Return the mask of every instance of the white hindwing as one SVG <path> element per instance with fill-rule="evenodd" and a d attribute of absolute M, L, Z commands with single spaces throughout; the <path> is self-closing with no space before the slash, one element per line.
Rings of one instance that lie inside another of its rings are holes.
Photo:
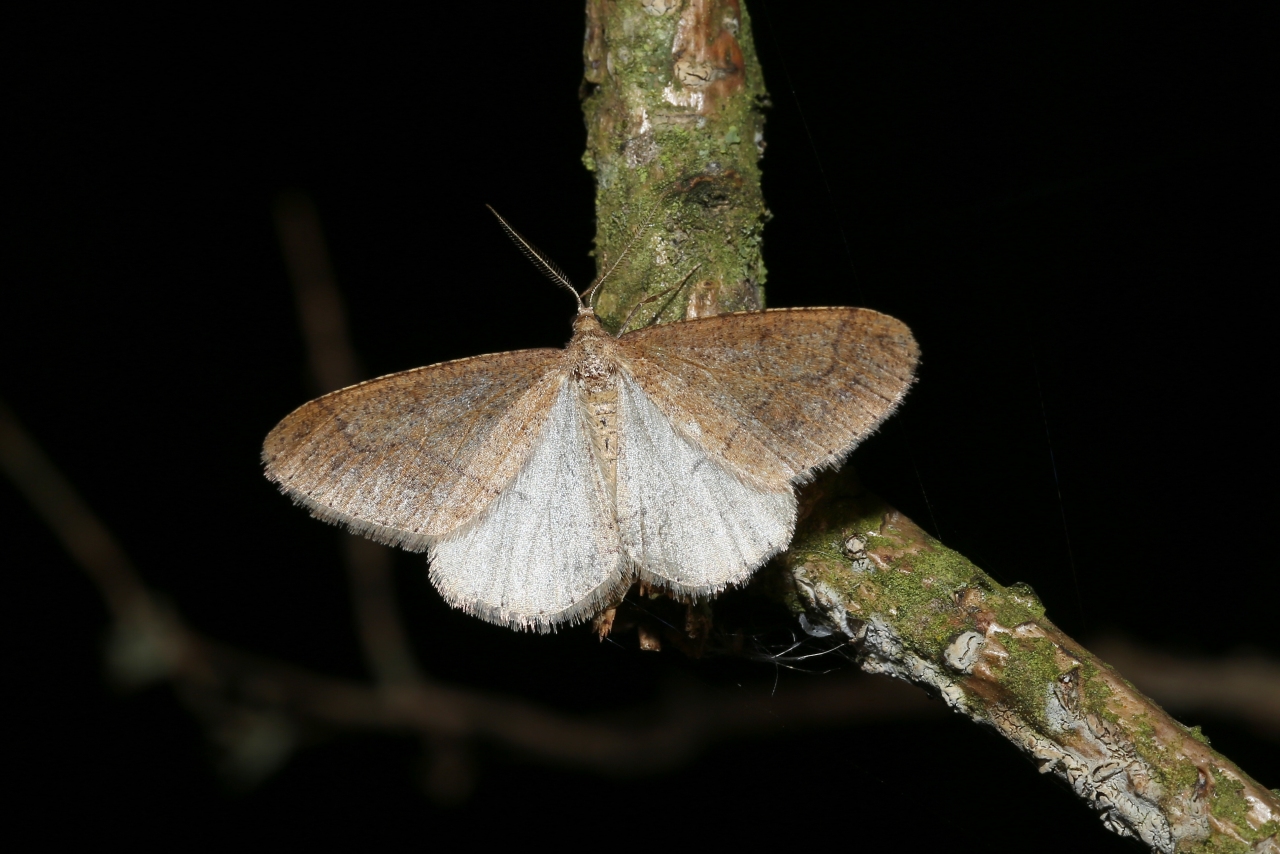
<path fill-rule="evenodd" d="M 680 434 L 625 371 L 619 371 L 618 451 L 616 500 L 618 525 L 623 548 L 640 570 L 640 577 L 682 594 L 707 594 L 746 580 L 757 567 L 788 544 L 794 530 L 797 505 L 792 489 L 770 493 L 749 487 L 720 466 L 690 439 Z M 696 434 L 697 426 L 691 423 L 684 428 Z"/>
<path fill-rule="evenodd" d="M 441 538 L 430 550 L 432 581 L 451 604 L 493 622 L 548 632 L 555 624 L 576 622 L 594 614 L 598 606 L 625 584 L 617 527 L 599 465 L 595 461 L 571 380 L 564 383 L 524 466 L 484 513 L 468 525 Z"/>

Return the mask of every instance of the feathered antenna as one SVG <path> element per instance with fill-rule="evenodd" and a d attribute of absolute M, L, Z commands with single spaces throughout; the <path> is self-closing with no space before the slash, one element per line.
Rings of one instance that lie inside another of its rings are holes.
<path fill-rule="evenodd" d="M 551 280 L 565 288 L 574 295 L 580 309 L 585 307 L 582 296 L 578 292 L 562 269 L 544 253 L 522 236 L 491 206 L 485 205 L 497 219 L 509 237 L 534 265 L 538 269 Z"/>

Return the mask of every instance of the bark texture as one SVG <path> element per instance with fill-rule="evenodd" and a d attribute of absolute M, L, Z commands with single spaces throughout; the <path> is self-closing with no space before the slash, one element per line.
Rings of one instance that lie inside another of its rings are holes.
<path fill-rule="evenodd" d="M 589 139 L 583 162 L 596 177 L 596 258 L 601 273 L 619 260 L 630 244 L 631 250 L 597 295 L 596 310 L 605 325 L 616 332 L 637 307 L 630 328 L 658 319 L 677 320 L 761 307 L 765 273 L 759 249 L 766 211 L 760 189 L 759 158 L 762 151 L 765 94 L 746 16 L 736 0 L 588 2 L 585 53 L 584 105 Z"/>
<path fill-rule="evenodd" d="M 807 490 L 801 527 L 768 584 L 812 635 L 843 635 L 859 650 L 862 669 L 918 684 L 961 713 L 996 730 L 1098 811 L 1107 827 L 1161 852 L 1280 852 L 1280 799 L 1210 747 L 1204 737 L 1174 720 L 1109 667 L 1055 627 L 1029 586 L 1002 587 L 961 555 L 930 539 L 916 524 L 859 487 L 851 472 L 823 478 Z M 745 9 L 735 0 L 588 0 L 583 107 L 589 128 L 585 163 L 597 182 L 597 261 L 602 271 L 635 245 L 601 290 L 596 309 L 608 326 L 675 320 L 763 306 L 764 268 L 760 258 L 760 232 L 768 216 L 759 187 L 765 93 Z"/>
<path fill-rule="evenodd" d="M 1137 837 L 1155 852 L 1280 851 L 1280 799 L 1211 748 L 1199 729 L 1182 726 L 1109 666 L 1062 632 L 1045 615 L 1045 608 L 1028 585 L 1001 586 L 960 554 L 945 547 L 883 501 L 860 488 L 851 471 L 822 480 L 805 498 L 810 510 L 782 562 L 785 569 L 775 590 L 798 613 L 805 629 L 815 635 L 843 635 L 858 647 L 862 670 L 897 677 L 925 688 L 954 710 L 992 728 L 1028 755 L 1043 773 L 1053 773 L 1098 812 L 1105 825 L 1119 835 Z"/>

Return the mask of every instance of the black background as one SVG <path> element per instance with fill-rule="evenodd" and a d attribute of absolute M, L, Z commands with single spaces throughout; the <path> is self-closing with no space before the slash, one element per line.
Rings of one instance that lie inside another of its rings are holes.
<path fill-rule="evenodd" d="M 1277 650 L 1271 442 L 1267 312 L 1261 258 L 1272 246 L 1255 121 L 1268 105 L 1254 96 L 1263 61 L 1256 23 L 1201 9 L 1157 5 L 789 4 L 750 5 L 772 100 L 764 162 L 771 305 L 867 305 L 905 320 L 923 345 L 921 380 L 900 414 L 853 458 L 875 490 L 1005 582 L 1030 582 L 1064 630 L 1085 640 L 1111 630 L 1185 655 Z M 573 306 L 514 252 L 482 206 L 490 202 L 583 283 L 591 280 L 592 182 L 581 166 L 581 4 L 424 5 L 418 14 L 264 4 L 251 11 L 209 7 L 132 18 L 118 10 L 48 12 L 10 30 L 9 137 L 16 138 L 0 352 L 0 393 L 122 541 L 149 581 L 206 634 L 331 674 L 362 677 L 335 531 L 309 519 L 261 478 L 257 450 L 267 430 L 310 395 L 292 300 L 269 214 L 276 193 L 298 188 L 316 199 L 368 376 L 478 353 L 564 343 Z M 418 750 L 408 738 L 345 735 L 308 749 L 254 792 L 232 793 L 217 778 L 202 733 L 164 686 L 120 696 L 106 686 L 99 659 L 106 614 L 95 591 L 8 483 L 0 487 L 8 565 L 13 763 L 32 809 L 64 816 L 43 832 L 127 839 L 180 826 L 171 842 L 209 837 L 435 842 L 460 835 L 497 844 L 547 839 L 602 845 L 648 830 L 655 846 L 789 832 L 799 845 L 905 837 L 927 847 L 964 838 L 991 851 L 1134 850 L 1000 740 L 959 719 L 816 732 L 787 730 L 712 748 L 687 769 L 653 778 L 602 780 L 482 747 L 480 786 L 461 807 L 439 808 L 418 791 Z M 519 636 L 449 611 L 426 585 L 421 558 L 401 557 L 397 566 L 416 650 L 435 677 L 582 713 L 649 702 L 676 678 L 696 678 L 723 692 L 769 693 L 776 673 L 767 664 L 643 654 L 568 631 L 553 637 Z M 1225 720 L 1198 717 L 1215 744 L 1266 785 L 1280 785 L 1277 745 Z"/>

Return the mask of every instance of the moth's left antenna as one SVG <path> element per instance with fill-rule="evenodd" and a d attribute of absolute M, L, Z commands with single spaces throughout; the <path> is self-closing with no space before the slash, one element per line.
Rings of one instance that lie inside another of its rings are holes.
<path fill-rule="evenodd" d="M 584 307 L 583 300 L 567 276 L 560 267 L 540 250 L 521 235 L 491 206 L 485 205 L 495 217 L 509 237 L 534 265 L 545 275 L 554 282 L 565 288 L 574 295 L 580 309 Z"/>

